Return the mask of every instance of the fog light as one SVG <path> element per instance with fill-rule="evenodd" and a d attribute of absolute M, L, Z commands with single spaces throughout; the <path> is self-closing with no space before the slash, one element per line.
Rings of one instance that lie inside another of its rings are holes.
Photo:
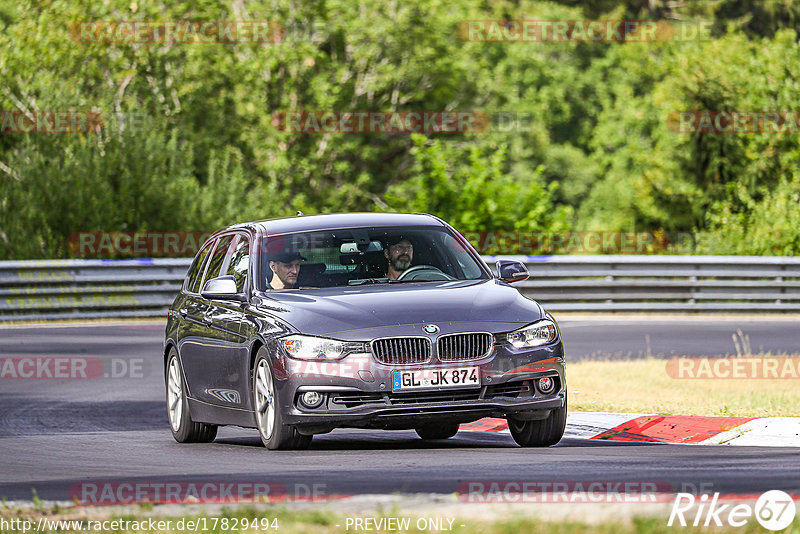
<path fill-rule="evenodd" d="M 544 377 L 539 379 L 538 378 L 537 386 L 539 390 L 542 394 L 547 394 L 552 393 L 555 388 L 555 382 L 552 378 L 548 377 Z"/>
<path fill-rule="evenodd" d="M 300 402 L 304 407 L 313 409 L 319 407 L 322 403 L 324 399 L 320 393 L 313 391 L 303 393 L 300 397 Z"/>

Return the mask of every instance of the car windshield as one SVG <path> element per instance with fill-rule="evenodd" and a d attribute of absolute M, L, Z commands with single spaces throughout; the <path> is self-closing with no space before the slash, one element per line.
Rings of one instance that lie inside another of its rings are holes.
<path fill-rule="evenodd" d="M 478 261 L 446 227 L 377 227 L 338 229 L 288 234 L 268 234 L 261 243 L 261 272 L 265 274 L 260 282 L 260 289 L 271 289 L 270 281 L 275 275 L 269 262 L 284 262 L 284 266 L 300 259 L 300 267 L 294 287 L 299 290 L 343 286 L 460 280 L 473 280 L 490 278 Z"/>

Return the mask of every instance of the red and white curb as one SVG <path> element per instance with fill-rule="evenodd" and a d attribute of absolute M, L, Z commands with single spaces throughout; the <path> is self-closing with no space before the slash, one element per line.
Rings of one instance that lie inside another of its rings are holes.
<path fill-rule="evenodd" d="M 763 418 L 686 416 L 602 413 L 598 412 L 574 412 L 568 414 L 564 437 L 571 438 L 636 442 L 713 445 L 771 446 L 800 447 L 800 418 L 774 417 Z M 485 418 L 473 423 L 461 425 L 460 430 L 501 433 L 509 433 L 506 420 L 496 418 Z"/>

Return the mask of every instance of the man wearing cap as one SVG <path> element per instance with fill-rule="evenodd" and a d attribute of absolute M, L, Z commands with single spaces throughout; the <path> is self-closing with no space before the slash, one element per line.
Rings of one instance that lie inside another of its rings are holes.
<path fill-rule="evenodd" d="M 413 256 L 413 244 L 405 236 L 400 236 L 389 239 L 384 250 L 384 255 L 388 262 L 388 267 L 386 277 L 391 280 L 395 280 L 406 270 L 410 267 Z"/>
<path fill-rule="evenodd" d="M 295 288 L 300 270 L 301 262 L 306 259 L 298 252 L 281 252 L 270 256 L 269 267 L 273 273 L 272 280 L 267 282 L 268 289 L 291 289 Z"/>

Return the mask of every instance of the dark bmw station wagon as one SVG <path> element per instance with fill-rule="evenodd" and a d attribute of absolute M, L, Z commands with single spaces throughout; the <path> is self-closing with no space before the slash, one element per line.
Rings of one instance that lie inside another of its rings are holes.
<path fill-rule="evenodd" d="M 445 222 L 431 215 L 366 213 L 294 217 L 233 225 L 212 235 L 194 259 L 180 292 L 169 311 L 164 350 L 167 408 L 172 433 L 178 442 L 213 442 L 220 424 L 256 428 L 267 449 L 306 448 L 314 436 L 341 427 L 380 429 L 414 429 L 422 439 L 446 439 L 456 434 L 461 424 L 489 416 L 507 418 L 513 439 L 521 446 L 550 446 L 563 436 L 567 414 L 565 364 L 560 331 L 554 319 L 537 303 L 525 297 L 509 284 L 529 277 L 523 263 L 498 260 L 496 277 L 466 239 Z"/>

